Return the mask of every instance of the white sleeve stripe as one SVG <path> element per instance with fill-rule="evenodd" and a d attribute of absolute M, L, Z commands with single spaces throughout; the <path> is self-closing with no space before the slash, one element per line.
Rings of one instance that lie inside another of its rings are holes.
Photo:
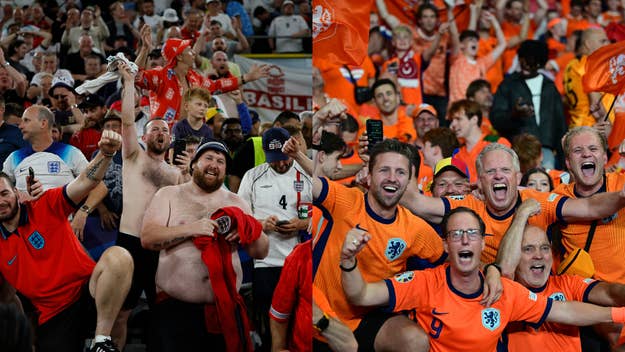
<path fill-rule="evenodd" d="M 276 310 L 275 310 L 273 306 L 271 306 L 270 310 L 270 314 L 276 318 L 280 320 L 285 320 L 289 318 L 290 317 L 290 313 L 282 313 Z"/>

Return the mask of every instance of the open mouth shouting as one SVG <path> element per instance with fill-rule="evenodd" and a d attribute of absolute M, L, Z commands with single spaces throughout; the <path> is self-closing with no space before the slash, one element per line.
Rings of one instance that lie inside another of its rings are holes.
<path fill-rule="evenodd" d="M 471 263 L 472 260 L 474 255 L 473 251 L 469 250 L 462 250 L 458 252 L 459 263 L 464 264 Z"/>
<path fill-rule="evenodd" d="M 581 163 L 581 172 L 584 177 L 590 177 L 594 176 L 596 170 L 596 166 L 594 162 L 588 161 Z"/>
<path fill-rule="evenodd" d="M 543 264 L 535 264 L 531 266 L 530 267 L 530 271 L 534 274 L 542 274 L 545 270 L 545 265 Z"/>
<path fill-rule="evenodd" d="M 495 183 L 492 188 L 494 194 L 497 199 L 504 199 L 506 196 L 507 191 L 508 187 L 506 184 L 500 183 Z"/>

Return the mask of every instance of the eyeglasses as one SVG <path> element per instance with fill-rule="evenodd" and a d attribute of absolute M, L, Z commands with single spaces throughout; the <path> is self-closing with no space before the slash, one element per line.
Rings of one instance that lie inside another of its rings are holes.
<path fill-rule="evenodd" d="M 58 99 L 63 99 L 67 96 L 63 95 L 53 95 L 52 97 L 55 99 L 60 100 Z"/>
<path fill-rule="evenodd" d="M 461 240 L 464 234 L 466 234 L 469 240 L 472 241 L 476 241 L 482 237 L 482 236 L 479 229 L 468 229 L 466 230 L 460 229 L 456 230 L 454 230 L 448 231 L 446 235 L 448 240 L 455 242 L 457 242 Z"/>

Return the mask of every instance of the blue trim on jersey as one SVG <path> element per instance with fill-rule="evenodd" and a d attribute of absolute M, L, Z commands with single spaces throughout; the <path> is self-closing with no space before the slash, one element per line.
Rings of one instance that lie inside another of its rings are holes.
<path fill-rule="evenodd" d="M 543 286 L 537 288 L 531 287 L 525 287 L 527 288 L 532 292 L 536 293 L 540 293 L 544 291 L 548 285 L 550 278 L 548 278 L 548 279 Z"/>
<path fill-rule="evenodd" d="M 565 196 L 561 198 L 557 205 L 556 210 L 556 215 L 557 219 L 564 223 L 566 223 L 563 216 L 562 211 L 564 203 L 570 198 Z"/>
<path fill-rule="evenodd" d="M 442 202 L 443 200 L 444 208 L 444 212 L 445 214 L 451 211 L 451 206 L 449 201 L 450 200 L 445 197 L 441 197 Z"/>
<path fill-rule="evenodd" d="M 318 209 L 322 210 L 323 218 L 327 219 L 327 224 L 324 230 L 320 235 L 313 249 L 312 257 L 313 263 L 313 282 L 319 266 L 333 226 L 333 220 L 332 216 L 328 210 L 324 207 L 320 205 L 316 205 Z"/>
<path fill-rule="evenodd" d="M 71 146 L 71 145 L 58 142 L 53 142 L 49 147 L 41 152 L 45 152 L 57 155 L 60 158 L 67 163 L 71 160 L 72 152 L 75 147 Z M 16 151 L 14 155 L 14 165 L 16 166 L 22 162 L 26 158 L 36 153 L 33 149 L 31 145 L 29 145 Z"/>
<path fill-rule="evenodd" d="M 601 282 L 602 281 L 597 280 L 589 284 L 587 288 L 585 289 L 582 300 L 584 302 L 588 302 L 588 297 L 591 291 L 595 286 Z"/>
<path fill-rule="evenodd" d="M 475 292 L 471 294 L 465 294 L 456 289 L 453 285 L 451 279 L 450 270 L 450 266 L 447 266 L 446 270 L 445 271 L 446 277 L 446 281 L 448 286 L 452 292 L 462 298 L 469 299 L 474 299 L 480 296 L 483 292 L 484 280 L 483 276 L 481 272 L 479 273 L 480 283 L 480 288 Z"/>
<path fill-rule="evenodd" d="M 384 283 L 385 283 L 388 290 L 389 298 L 388 302 L 388 306 L 383 308 L 382 309 L 387 312 L 392 312 L 395 310 L 396 302 L 396 294 L 393 285 L 391 281 L 393 279 L 383 279 Z"/>
<path fill-rule="evenodd" d="M 329 191 L 329 185 L 327 179 L 323 177 L 319 177 L 319 181 L 320 180 L 322 184 L 322 188 L 319 195 L 316 199 L 313 200 L 313 205 L 318 206 L 326 199 Z"/>
<path fill-rule="evenodd" d="M 396 220 L 398 212 L 398 210 L 396 207 L 394 215 L 391 218 L 387 219 L 382 217 L 375 213 L 375 212 L 370 206 L 368 200 L 368 196 L 371 192 L 368 192 L 364 194 L 364 200 L 366 212 L 372 219 L 380 223 L 385 224 L 392 224 Z"/>
<path fill-rule="evenodd" d="M 542 325 L 548 316 L 551 309 L 552 307 L 553 301 L 552 297 L 547 299 L 547 304 L 544 312 L 540 319 L 537 323 L 527 323 L 531 328 L 538 329 Z"/>

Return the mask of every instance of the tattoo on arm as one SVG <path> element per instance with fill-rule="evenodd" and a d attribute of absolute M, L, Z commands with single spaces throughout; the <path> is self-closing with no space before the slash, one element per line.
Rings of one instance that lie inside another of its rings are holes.
<path fill-rule="evenodd" d="M 157 243 L 152 245 L 152 250 L 161 250 L 180 243 L 191 237 L 189 236 L 180 236 L 182 237 L 178 237 Z"/>
<path fill-rule="evenodd" d="M 88 167 L 87 171 L 86 176 L 89 180 L 96 181 L 100 181 L 103 179 L 101 178 L 97 178 L 96 175 L 101 168 L 103 163 L 106 160 L 103 158 L 96 162 L 92 165 Z"/>

